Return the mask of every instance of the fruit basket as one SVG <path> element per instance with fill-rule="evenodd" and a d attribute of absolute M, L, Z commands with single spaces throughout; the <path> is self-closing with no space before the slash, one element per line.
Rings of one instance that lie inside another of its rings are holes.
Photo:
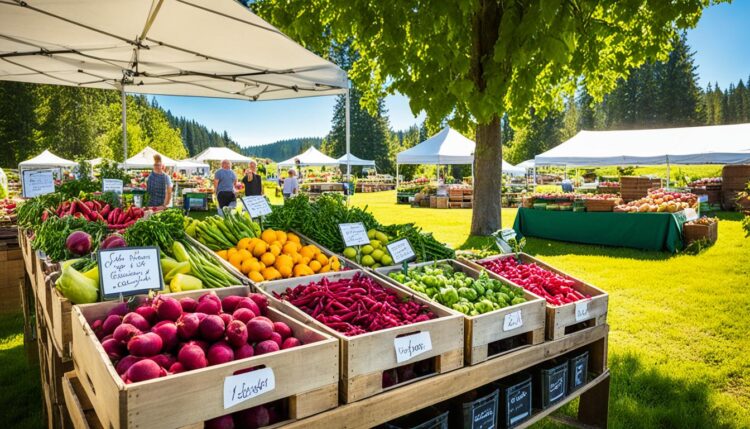
<path fill-rule="evenodd" d="M 258 287 L 272 297 L 284 294 L 288 289 L 293 290 L 299 287 L 306 289 L 312 285 L 329 293 L 328 284 L 341 281 L 354 281 L 358 278 L 365 278 L 377 287 L 396 296 L 401 301 L 409 300 L 430 311 L 437 318 L 351 335 L 347 335 L 323 323 L 298 307 L 286 300 L 273 298 L 270 304 L 284 313 L 339 339 L 341 352 L 340 396 L 343 403 L 351 403 L 403 385 L 434 375 L 461 368 L 464 361 L 464 332 L 463 318 L 454 312 L 446 310 L 377 276 L 371 275 L 361 270 L 351 270 L 343 272 L 322 274 L 262 284 Z M 375 314 L 374 309 L 364 310 L 360 314 Z M 404 347 L 409 350 L 404 356 Z M 382 307 L 387 304 L 378 302 Z"/>
<path fill-rule="evenodd" d="M 686 245 L 699 240 L 705 240 L 711 243 L 715 243 L 718 238 L 718 221 L 714 218 L 703 217 L 683 224 L 683 234 Z"/>
<path fill-rule="evenodd" d="M 291 335 L 301 340 L 302 345 L 205 367 L 136 382 L 124 382 L 89 322 L 102 318 L 121 303 L 115 302 L 103 302 L 73 307 L 72 327 L 73 335 L 72 351 L 75 369 L 103 427 L 111 428 L 180 427 L 203 422 L 207 420 L 281 399 L 287 399 L 290 404 L 290 418 L 299 419 L 334 407 L 338 404 L 337 385 L 339 370 L 339 351 L 337 341 L 330 336 L 297 321 L 269 307 L 266 316 L 275 322 L 283 322 L 292 330 Z M 272 371 L 274 382 L 263 385 L 256 395 L 242 401 L 225 402 L 236 390 L 231 387 L 236 386 L 246 394 L 251 387 L 237 382 L 233 375 L 251 374 L 256 370 L 263 370 L 267 374 Z M 221 299 L 231 295 L 248 297 L 249 289 L 245 285 L 214 290 Z M 207 292 L 202 290 L 167 295 L 175 299 L 190 298 L 196 299 Z M 124 374 L 131 376 L 130 368 Z"/>
<path fill-rule="evenodd" d="M 545 300 L 523 289 L 524 302 L 473 316 L 458 312 L 455 309 L 438 304 L 447 310 L 455 312 L 464 318 L 465 350 L 465 362 L 470 365 L 476 364 L 524 346 L 539 344 L 544 341 L 545 311 Z M 482 270 L 478 270 L 455 260 L 443 260 L 441 261 L 409 264 L 407 268 L 411 269 L 444 263 L 450 265 L 456 272 L 460 272 L 473 279 L 479 278 Z M 408 286 L 391 277 L 391 273 L 397 273 L 403 269 L 399 266 L 380 267 L 374 272 L 409 292 L 414 292 Z"/>
<path fill-rule="evenodd" d="M 600 325 L 605 323 L 608 309 L 608 294 L 602 290 L 566 274 L 525 253 L 494 256 L 475 261 L 460 260 L 465 264 L 475 268 L 487 268 L 491 274 L 516 286 L 523 287 L 527 290 L 538 286 L 523 283 L 534 277 L 547 283 L 555 283 L 553 288 L 557 289 L 562 287 L 571 289 L 576 296 L 584 295 L 583 299 L 577 298 L 568 302 L 557 302 L 557 298 L 547 298 L 546 309 L 546 327 L 547 339 L 556 340 L 578 330 Z M 519 265 L 530 265 L 536 273 L 523 279 L 505 277 L 507 275 L 499 274 L 491 267 L 502 262 L 508 263 L 513 261 L 502 261 L 507 258 L 514 258 L 521 259 Z M 559 283 L 564 283 L 563 287 Z M 556 304 L 551 304 L 551 300 Z"/>

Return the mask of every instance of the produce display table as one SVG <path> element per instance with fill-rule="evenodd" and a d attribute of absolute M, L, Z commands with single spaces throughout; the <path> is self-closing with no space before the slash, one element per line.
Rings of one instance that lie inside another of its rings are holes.
<path fill-rule="evenodd" d="M 518 234 L 535 237 L 580 243 L 627 247 L 650 250 L 666 250 L 673 253 L 683 248 L 682 229 L 685 218 L 683 212 L 671 213 L 639 213 L 548 211 L 535 209 L 519 208 L 513 227 Z"/>

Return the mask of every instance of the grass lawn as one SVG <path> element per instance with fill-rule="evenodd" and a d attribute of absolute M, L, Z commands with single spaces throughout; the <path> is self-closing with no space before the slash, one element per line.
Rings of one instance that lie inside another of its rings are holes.
<path fill-rule="evenodd" d="M 750 266 L 750 239 L 744 239 L 739 214 L 721 213 L 718 244 L 697 255 L 671 255 L 664 253 L 566 243 L 529 238 L 526 251 L 567 272 L 602 288 L 610 294 L 608 321 L 611 326 L 609 361 L 612 374 L 610 406 L 610 428 L 696 428 L 711 427 L 750 428 Z M 8 427 L 41 427 L 41 405 L 38 369 L 28 365 L 23 351 L 20 314 L 0 317 L 0 399 Z M 368 207 L 383 224 L 413 222 L 456 248 L 482 244 L 484 240 L 468 239 L 471 214 L 469 209 L 444 210 L 415 208 L 394 204 L 395 192 L 356 194 L 351 203 Z M 515 209 L 504 209 L 503 224 L 510 227 L 515 215 Z M 559 427 L 555 422 L 542 422 L 539 427 Z M 573 411 L 571 406 L 562 412 Z"/>
<path fill-rule="evenodd" d="M 750 239 L 745 239 L 740 225 L 741 215 L 723 212 L 720 216 L 718 243 L 697 255 L 671 255 L 667 253 L 566 243 L 529 238 L 526 250 L 556 267 L 606 290 L 610 295 L 608 320 L 611 326 L 609 342 L 609 362 L 612 373 L 610 408 L 610 428 L 690 427 L 750 427 L 750 245 Z M 471 219 L 471 209 L 448 210 L 417 208 L 394 204 L 395 196 L 393 192 L 354 195 L 352 204 L 368 207 L 382 223 L 413 222 L 434 234 L 439 239 L 458 247 L 466 245 Z M 503 226 L 512 226 L 516 209 L 503 209 Z M 557 426 L 548 422 L 543 426 Z"/>

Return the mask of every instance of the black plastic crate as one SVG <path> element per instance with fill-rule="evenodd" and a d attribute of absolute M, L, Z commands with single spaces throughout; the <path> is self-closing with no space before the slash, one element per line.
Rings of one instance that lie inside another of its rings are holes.
<path fill-rule="evenodd" d="M 495 429 L 497 425 L 499 394 L 497 389 L 491 388 L 490 393 L 481 397 L 461 404 L 461 416 L 460 427 L 464 429 Z M 485 392 L 490 389 L 483 389 Z"/>
<path fill-rule="evenodd" d="M 380 427 L 384 429 L 449 429 L 448 421 L 449 415 L 449 411 L 441 412 L 436 408 L 430 407 L 389 422 Z"/>
<path fill-rule="evenodd" d="M 535 408 L 545 409 L 565 398 L 568 393 L 568 359 L 564 360 L 554 360 L 548 364 L 544 364 L 538 368 L 534 382 L 535 386 L 535 391 L 539 392 L 534 397 Z"/>
<path fill-rule="evenodd" d="M 568 376 L 569 381 L 568 384 L 568 393 L 575 391 L 586 383 L 588 379 L 588 364 L 589 352 L 585 351 L 581 353 L 573 353 L 569 359 Z"/>
<path fill-rule="evenodd" d="M 496 383 L 499 394 L 499 403 L 498 426 L 505 428 L 511 428 L 523 422 L 532 416 L 533 412 L 532 400 L 533 396 L 533 386 L 531 374 L 522 373 L 503 379 Z"/>

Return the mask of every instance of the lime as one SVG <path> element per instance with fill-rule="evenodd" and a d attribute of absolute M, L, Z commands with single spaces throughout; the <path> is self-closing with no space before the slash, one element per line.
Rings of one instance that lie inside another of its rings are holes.
<path fill-rule="evenodd" d="M 372 239 L 374 240 L 370 240 L 370 245 L 375 249 L 379 249 L 382 245 L 380 241 L 378 240 Z"/>
<path fill-rule="evenodd" d="M 383 255 L 383 256 L 380 260 L 380 261 L 383 266 L 387 266 L 392 264 L 393 263 L 393 259 L 388 255 Z"/>
<path fill-rule="evenodd" d="M 386 254 L 381 250 L 379 249 L 375 249 L 371 254 L 374 260 L 379 261 L 381 261 L 382 257 Z"/>
<path fill-rule="evenodd" d="M 376 263 L 375 262 L 372 256 L 368 255 L 366 255 L 362 257 L 361 261 L 362 265 L 369 267 Z"/>
<path fill-rule="evenodd" d="M 355 249 L 351 247 L 346 247 L 348 248 L 344 249 L 343 254 L 346 258 L 353 259 L 356 257 L 356 253 L 357 253 Z"/>
<path fill-rule="evenodd" d="M 374 238 L 382 242 L 386 242 L 388 241 L 388 237 L 384 233 L 380 232 L 377 232 Z"/>
<path fill-rule="evenodd" d="M 370 245 L 364 245 L 360 250 L 360 251 L 363 255 L 367 255 L 371 254 L 374 250 L 374 247 Z"/>
<path fill-rule="evenodd" d="M 378 231 L 374 229 L 370 229 L 367 233 L 367 235 L 369 239 L 373 239 L 375 238 Z"/>

